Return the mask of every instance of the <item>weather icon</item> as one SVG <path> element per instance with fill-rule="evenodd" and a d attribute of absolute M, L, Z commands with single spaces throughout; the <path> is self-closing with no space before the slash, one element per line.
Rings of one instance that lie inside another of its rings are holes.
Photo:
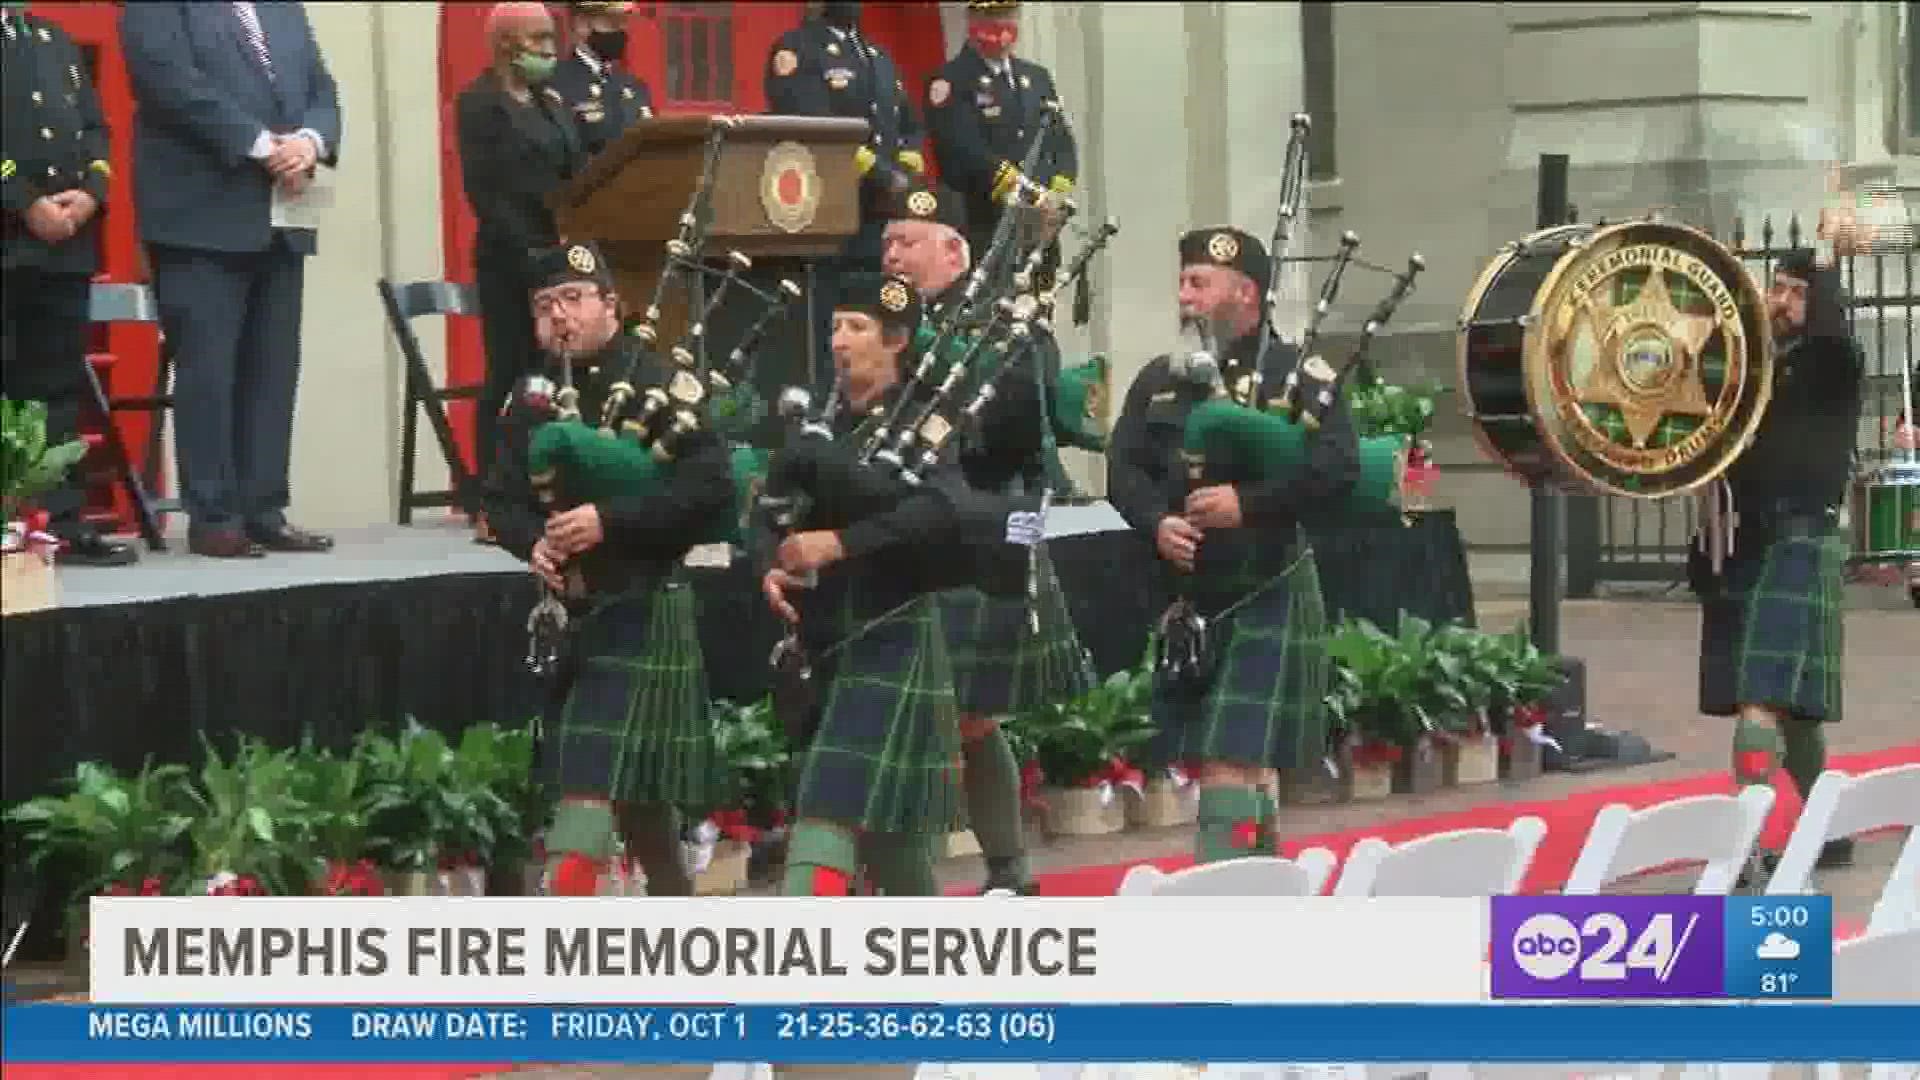
<path fill-rule="evenodd" d="M 1756 958 L 1766 961 L 1789 961 L 1797 959 L 1801 952 L 1800 943 L 1782 933 L 1774 932 L 1768 934 L 1756 949 Z"/>

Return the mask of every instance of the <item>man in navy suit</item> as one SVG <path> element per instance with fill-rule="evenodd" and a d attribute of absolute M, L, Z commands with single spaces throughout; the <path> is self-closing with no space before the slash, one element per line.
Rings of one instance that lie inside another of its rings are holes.
<path fill-rule="evenodd" d="M 268 551 L 325 551 L 332 540 L 288 524 L 291 425 L 299 368 L 304 259 L 315 251 L 314 231 L 274 208 L 298 200 L 313 180 L 316 165 L 336 165 L 342 126 L 337 94 L 302 6 L 294 3 L 142 3 L 125 5 L 119 30 L 137 107 L 134 137 L 135 203 L 163 325 L 176 362 L 174 402 L 180 477 L 192 551 L 212 557 L 257 557 Z"/>

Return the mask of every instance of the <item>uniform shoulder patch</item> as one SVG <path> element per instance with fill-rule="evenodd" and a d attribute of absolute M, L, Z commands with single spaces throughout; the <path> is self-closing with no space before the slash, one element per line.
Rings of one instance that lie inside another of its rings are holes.
<path fill-rule="evenodd" d="M 775 53 L 771 63 L 773 73 L 779 77 L 791 76 L 799 68 L 799 59 L 796 53 L 790 49 L 782 48 Z"/>
<path fill-rule="evenodd" d="M 944 106 L 951 96 L 951 85 L 945 78 L 933 80 L 929 87 L 928 94 L 929 104 L 935 107 Z"/>

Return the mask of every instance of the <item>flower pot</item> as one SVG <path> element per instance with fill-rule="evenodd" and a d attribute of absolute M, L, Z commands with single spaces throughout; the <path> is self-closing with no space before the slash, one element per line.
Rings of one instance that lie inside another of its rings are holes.
<path fill-rule="evenodd" d="M 487 872 L 483 866 L 460 866 L 444 870 L 439 873 L 440 894 L 448 896 L 486 896 Z"/>
<path fill-rule="evenodd" d="M 53 608 L 57 602 L 57 578 L 54 564 L 49 557 L 29 549 L 0 554 L 0 615 L 24 614 Z"/>
<path fill-rule="evenodd" d="M 1138 794 L 1129 793 L 1125 798 L 1126 823 L 1129 827 L 1157 829 L 1181 827 L 1193 824 L 1198 820 L 1198 783 L 1182 783 L 1170 777 L 1163 776 L 1148 781 Z"/>
<path fill-rule="evenodd" d="M 1394 793 L 1420 795 L 1438 790 L 1443 786 L 1444 768 L 1442 756 L 1433 739 L 1422 737 L 1401 758 L 1394 768 L 1393 787 Z"/>
<path fill-rule="evenodd" d="M 65 950 L 62 967 L 66 974 L 84 978 L 90 975 L 90 950 L 89 946 L 90 906 L 84 899 L 77 907 L 68 911 L 65 922 Z"/>
<path fill-rule="evenodd" d="M 1347 798 L 1342 779 L 1329 772 L 1325 764 L 1317 763 L 1312 765 L 1280 770 L 1276 802 L 1283 806 L 1327 805 L 1340 802 Z M 1334 767 L 1344 773 L 1351 764 L 1343 754 L 1335 760 Z"/>
<path fill-rule="evenodd" d="M 1125 828 L 1125 813 L 1123 805 L 1115 796 L 1112 786 L 1095 786 L 1065 788 L 1050 787 L 1042 790 L 1047 806 L 1047 830 L 1054 835 L 1075 836 L 1107 835 Z"/>
<path fill-rule="evenodd" d="M 1499 766 L 1500 762 L 1499 741 L 1489 732 L 1483 731 L 1477 734 L 1466 735 L 1443 746 L 1444 786 L 1468 786 L 1497 782 L 1500 774 Z"/>
<path fill-rule="evenodd" d="M 1503 740 L 1503 769 L 1506 780 L 1526 781 L 1539 777 L 1543 770 L 1543 747 L 1530 736 L 1529 728 L 1517 725 L 1510 725 L 1508 734 Z"/>
<path fill-rule="evenodd" d="M 390 895 L 401 896 L 428 896 L 439 895 L 438 874 L 423 870 L 407 870 L 387 869 L 381 873 L 389 888 Z"/>
<path fill-rule="evenodd" d="M 1345 765 L 1340 786 L 1340 801 L 1355 802 L 1380 801 L 1389 798 L 1394 792 L 1395 765 L 1387 762 L 1369 760 L 1362 762 L 1349 762 Z"/>
<path fill-rule="evenodd" d="M 970 829 L 958 829 L 947 834 L 943 857 L 948 859 L 972 857 L 982 854 L 982 848 L 975 835 Z"/>
<path fill-rule="evenodd" d="M 742 841 L 723 839 L 715 843 L 711 858 L 706 867 L 695 874 L 693 880 L 695 895 L 705 896 L 720 895 L 732 895 L 744 888 L 748 880 L 748 868 L 752 851 L 751 845 Z"/>
<path fill-rule="evenodd" d="M 529 870 L 537 871 L 528 860 L 512 860 L 488 866 L 485 870 L 484 889 L 483 896 L 530 896 L 538 894 L 529 889 Z M 537 886 L 537 875 L 530 884 Z"/>

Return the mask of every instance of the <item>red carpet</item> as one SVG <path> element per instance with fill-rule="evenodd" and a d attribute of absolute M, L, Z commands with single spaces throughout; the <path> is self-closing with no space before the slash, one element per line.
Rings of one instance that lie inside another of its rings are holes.
<path fill-rule="evenodd" d="M 1396 844 L 1430 834 L 1468 828 L 1504 828 L 1518 816 L 1539 816 L 1549 827 L 1524 886 L 1525 892 L 1538 892 L 1563 886 L 1585 840 L 1589 823 L 1602 807 L 1615 802 L 1638 808 L 1687 796 L 1732 792 L 1731 776 L 1720 772 L 1662 782 L 1594 789 L 1552 801 L 1492 803 L 1459 811 L 1391 821 L 1344 831 L 1289 838 L 1282 854 L 1292 855 L 1311 847 L 1326 847 L 1343 861 L 1352 845 L 1370 835 Z M 1111 896 L 1133 863 L 1088 866 L 1041 875 L 1038 880 L 1041 896 Z M 1778 796 L 1761 842 L 1776 848 L 1785 844 L 1802 802 L 1784 773 L 1779 773 L 1774 784 Z M 1920 763 L 1920 742 L 1873 752 L 1834 757 L 1831 768 L 1859 773 L 1901 764 Z M 1191 855 L 1181 855 L 1145 861 L 1168 872 L 1192 865 Z"/>
<path fill-rule="evenodd" d="M 1594 815 L 1606 804 L 1623 803 L 1636 808 L 1681 797 L 1732 791 L 1727 774 L 1711 774 L 1663 782 L 1602 788 L 1551 801 L 1494 803 L 1456 812 L 1396 820 L 1358 829 L 1293 838 L 1287 845 L 1288 855 L 1313 846 L 1326 847 L 1343 859 L 1354 842 L 1371 835 L 1396 843 L 1439 832 L 1467 828 L 1503 828 L 1515 818 L 1531 814 L 1543 819 L 1549 828 L 1524 887 L 1529 892 L 1558 888 L 1567 879 Z M 11 1065 L 4 1069 L 4 1080 L 468 1080 L 474 1076 L 510 1071 L 513 1066 L 487 1065 L 381 1066 L 153 1065 L 149 1066 Z M 1055 896 L 1112 895 L 1132 863 L 1083 867 L 1040 876 L 1040 894 Z M 1859 773 L 1901 764 L 1920 763 L 1920 743 L 1873 752 L 1834 757 L 1832 768 Z M 1762 840 L 1775 848 L 1784 844 L 1802 803 L 1783 773 L 1774 780 L 1779 796 Z M 1192 864 L 1190 855 L 1148 861 L 1163 870 L 1175 870 Z M 1836 928 L 1838 938 L 1858 934 L 1859 924 L 1844 923 Z"/>

